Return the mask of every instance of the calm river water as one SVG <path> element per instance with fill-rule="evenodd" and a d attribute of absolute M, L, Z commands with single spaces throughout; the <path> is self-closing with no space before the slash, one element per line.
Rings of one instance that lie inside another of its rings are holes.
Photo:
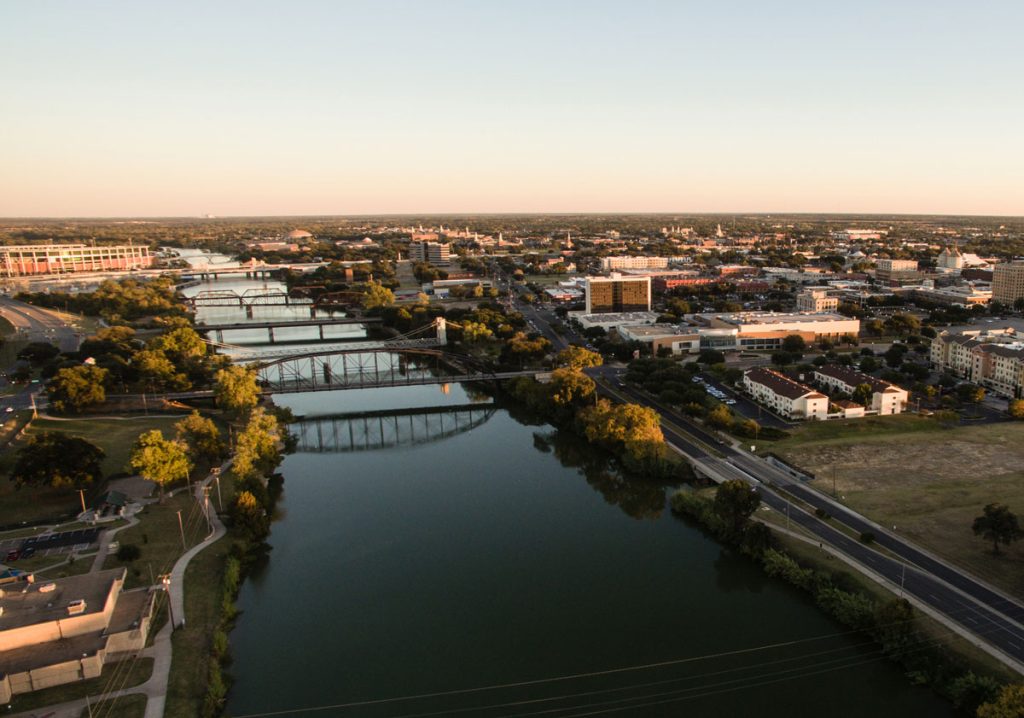
<path fill-rule="evenodd" d="M 229 716 L 289 710 L 292 716 L 786 716 L 947 716 L 952 710 L 926 690 L 914 687 L 862 637 L 848 634 L 799 593 L 670 514 L 665 507 L 666 487 L 622 479 L 588 448 L 544 425 L 528 425 L 500 406 L 453 424 L 453 414 L 375 418 L 362 422 L 329 419 L 336 413 L 465 404 L 487 400 L 457 386 L 404 388 L 289 395 L 276 399 L 304 419 L 295 431 L 317 439 L 284 461 L 285 490 L 270 538 L 269 560 L 245 581 L 239 597 L 240 618 L 231 636 L 234 682 L 228 701 Z"/>

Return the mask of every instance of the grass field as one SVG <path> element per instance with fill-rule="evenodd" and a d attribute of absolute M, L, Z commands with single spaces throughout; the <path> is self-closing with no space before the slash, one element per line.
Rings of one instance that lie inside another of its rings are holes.
<path fill-rule="evenodd" d="M 101 706 L 103 710 L 102 718 L 143 718 L 147 702 L 146 696 L 136 693 L 127 696 L 123 696 L 109 703 L 105 706 Z M 97 718 L 99 714 L 95 711 L 91 713 L 88 709 L 83 709 L 80 718 Z"/>
<path fill-rule="evenodd" d="M 1014 544 L 997 557 L 991 553 L 991 545 L 972 534 L 971 525 L 987 503 L 1003 502 L 1020 515 L 1024 515 L 1024 423 L 1005 423 L 945 429 L 927 419 L 890 417 L 884 423 L 858 430 L 855 422 L 815 424 L 802 429 L 791 438 L 776 443 L 773 450 L 788 461 L 817 475 L 816 488 L 831 494 L 833 477 L 837 492 L 849 506 L 884 525 L 897 527 L 897 532 L 1013 594 L 1024 595 L 1024 545 Z M 834 431 L 849 426 L 850 432 Z"/>
<path fill-rule="evenodd" d="M 26 433 L 30 436 L 45 431 L 58 431 L 83 438 L 97 445 L 105 451 L 106 457 L 103 463 L 104 476 L 109 476 L 124 472 L 129 458 L 132 446 L 140 434 L 151 429 L 161 429 L 166 437 L 172 437 L 174 430 L 172 425 L 183 417 L 176 415 L 151 415 L 124 419 L 98 418 L 66 419 L 51 419 L 41 418 L 34 421 Z"/>
<path fill-rule="evenodd" d="M 160 574 L 169 570 L 184 551 L 182 543 L 177 513 L 180 509 L 186 545 L 190 548 L 200 542 L 208 533 L 207 523 L 197 503 L 186 489 L 160 503 L 148 504 L 138 515 L 139 523 L 118 533 L 116 538 L 121 546 L 131 544 L 140 548 L 141 556 L 133 562 L 122 562 L 113 554 L 107 556 L 104 569 L 126 566 L 128 570 L 125 589 L 151 585 L 157 582 Z"/>

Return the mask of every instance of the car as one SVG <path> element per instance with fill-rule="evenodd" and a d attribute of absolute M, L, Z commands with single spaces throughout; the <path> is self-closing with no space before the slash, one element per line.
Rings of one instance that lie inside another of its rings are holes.
<path fill-rule="evenodd" d="M 7 552 L 5 561 L 10 562 L 17 561 L 20 556 L 20 551 L 17 549 L 12 549 Z"/>
<path fill-rule="evenodd" d="M 30 546 L 23 549 L 20 552 L 19 558 L 24 559 L 31 558 L 35 552 L 35 548 Z"/>
<path fill-rule="evenodd" d="M 725 402 L 728 405 L 734 405 L 738 402 L 734 399 L 726 399 Z"/>
<path fill-rule="evenodd" d="M 5 413 L 12 413 L 14 410 L 14 408 L 10 406 L 9 406 L 5 408 Z"/>

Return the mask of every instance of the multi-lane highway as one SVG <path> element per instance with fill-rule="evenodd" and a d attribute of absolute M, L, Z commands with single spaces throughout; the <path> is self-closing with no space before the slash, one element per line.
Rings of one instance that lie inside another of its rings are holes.
<path fill-rule="evenodd" d="M 44 341 L 55 344 L 63 351 L 76 351 L 82 335 L 56 313 L 6 297 L 0 297 L 0 315 L 9 321 L 20 334 L 31 341 Z"/>

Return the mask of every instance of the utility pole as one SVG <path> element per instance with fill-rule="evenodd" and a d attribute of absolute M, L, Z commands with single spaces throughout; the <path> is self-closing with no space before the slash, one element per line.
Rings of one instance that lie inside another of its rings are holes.
<path fill-rule="evenodd" d="M 209 512 L 209 495 L 210 487 L 207 485 L 203 485 L 203 503 L 204 511 L 208 524 L 208 529 L 212 532 L 213 530 L 212 523 Z"/>
<path fill-rule="evenodd" d="M 903 599 L 906 564 L 905 562 L 900 565 L 902 566 L 901 571 L 900 589 L 900 593 L 899 597 Z"/>
<path fill-rule="evenodd" d="M 84 499 L 84 490 L 79 488 L 78 492 L 80 495 L 81 504 L 82 508 L 82 513 L 85 513 L 87 509 L 86 510 L 86 505 Z"/>
<path fill-rule="evenodd" d="M 177 515 L 179 524 L 179 528 L 183 547 L 183 552 L 187 550 L 186 542 L 183 527 L 183 523 L 181 514 L 181 510 L 177 510 Z"/>
<path fill-rule="evenodd" d="M 171 575 L 168 573 L 160 576 L 162 584 L 167 595 L 168 601 L 168 607 L 170 622 L 171 622 L 172 632 L 175 630 L 175 625 L 172 602 L 170 592 Z"/>
<path fill-rule="evenodd" d="M 93 712 L 91 707 L 91 703 L 90 703 L 88 694 L 86 694 L 85 699 L 86 697 L 87 709 L 89 718 L 93 718 Z"/>
<path fill-rule="evenodd" d="M 790 503 L 787 499 L 786 508 L 786 527 L 788 531 L 790 528 Z"/>
<path fill-rule="evenodd" d="M 220 468 L 218 467 L 214 469 L 215 473 L 215 479 L 217 488 L 218 496 L 218 501 L 219 511 L 223 514 L 223 507 L 221 491 L 220 480 Z"/>

